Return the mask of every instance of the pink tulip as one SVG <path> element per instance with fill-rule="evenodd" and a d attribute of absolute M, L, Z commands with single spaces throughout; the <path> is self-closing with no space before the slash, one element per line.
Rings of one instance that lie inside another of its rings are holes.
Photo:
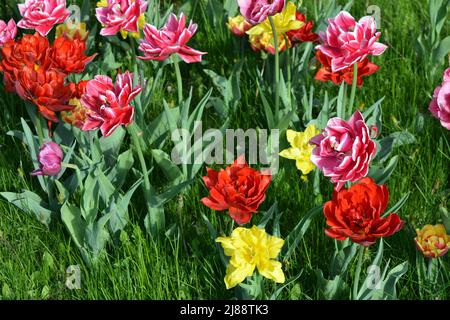
<path fill-rule="evenodd" d="M 4 20 L 0 20 L 0 47 L 1 47 L 7 42 L 14 39 L 15 38 L 17 33 L 17 29 L 15 21 L 11 18 L 7 24 Z"/>
<path fill-rule="evenodd" d="M 22 18 L 17 25 L 21 28 L 28 29 L 34 29 L 43 36 L 46 36 L 55 25 L 64 22 L 69 17 L 70 13 L 66 6 L 66 0 L 25 0 L 25 4 L 17 4 Z"/>
<path fill-rule="evenodd" d="M 40 149 L 38 157 L 39 165 L 39 169 L 34 170 L 30 175 L 37 176 L 54 176 L 58 175 L 61 170 L 61 164 L 63 157 L 63 153 L 60 147 L 57 143 L 53 142 L 44 142 Z"/>
<path fill-rule="evenodd" d="M 197 29 L 197 25 L 190 21 L 189 25 L 186 29 L 186 19 L 183 13 L 182 13 L 179 20 L 174 14 L 171 14 L 165 26 L 160 30 L 156 29 L 156 27 L 147 23 L 144 29 L 145 38 L 140 44 L 139 49 L 144 52 L 145 57 L 138 57 L 143 60 L 151 60 L 162 61 L 168 58 L 173 54 L 178 54 L 181 59 L 187 63 L 201 62 L 202 56 L 208 53 L 204 52 L 198 51 L 186 45 L 195 33 Z"/>
<path fill-rule="evenodd" d="M 238 0 L 238 5 L 241 13 L 246 19 L 248 21 L 254 25 L 261 23 L 269 17 L 281 12 L 285 5 L 285 0 Z"/>
<path fill-rule="evenodd" d="M 133 122 L 134 109 L 130 102 L 142 91 L 141 86 L 133 87 L 133 74 L 127 71 L 123 74 L 118 74 L 115 85 L 113 84 L 112 79 L 106 76 L 98 75 L 87 83 L 85 92 L 81 98 L 81 103 L 92 112 L 87 113 L 87 118 L 82 129 L 84 131 L 100 129 L 104 137 L 111 135 L 120 125 L 128 125 Z"/>
<path fill-rule="evenodd" d="M 310 140 L 310 143 L 316 145 L 313 151 L 310 159 L 323 173 L 325 176 L 330 177 L 332 182 L 337 184 L 335 188 L 338 192 L 347 181 L 354 182 L 368 175 L 369 165 L 376 152 L 376 143 L 370 139 L 370 132 L 368 127 L 364 121 L 362 114 L 357 110 L 347 122 L 339 118 L 333 118 L 328 121 L 327 126 L 323 132 Z"/>
<path fill-rule="evenodd" d="M 319 34 L 322 44 L 316 47 L 320 51 L 332 59 L 332 72 L 337 72 L 364 60 L 369 55 L 380 56 L 387 48 L 387 46 L 377 41 L 382 33 L 376 31 L 376 23 L 373 17 L 367 16 L 362 18 L 357 22 L 347 11 L 342 11 L 333 19 L 329 19 L 329 25 L 326 32 L 320 32 Z"/>
<path fill-rule="evenodd" d="M 141 0 L 108 0 L 108 5 L 105 7 L 96 8 L 96 16 L 99 22 L 103 25 L 100 34 L 104 36 L 112 36 L 121 30 L 135 33 L 139 32 L 139 17 L 146 12 L 147 6 L 148 5 L 147 1 Z"/>
<path fill-rule="evenodd" d="M 439 119 L 443 127 L 450 130 L 450 67 L 444 73 L 444 80 L 441 86 L 437 87 L 434 92 L 433 98 L 431 102 L 428 110 L 432 113 L 435 118 Z"/>

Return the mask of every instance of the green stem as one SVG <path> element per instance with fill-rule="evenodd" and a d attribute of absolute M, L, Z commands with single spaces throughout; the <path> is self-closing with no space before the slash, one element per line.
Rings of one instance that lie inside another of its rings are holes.
<path fill-rule="evenodd" d="M 289 48 L 287 51 L 287 77 L 288 95 L 289 101 L 292 108 L 292 99 L 291 101 L 292 95 L 292 87 L 291 80 L 292 82 L 291 69 L 291 56 Z M 293 50 L 295 49 L 294 47 Z"/>
<path fill-rule="evenodd" d="M 353 300 L 356 300 L 358 293 L 360 276 L 363 262 L 363 259 L 365 248 L 364 246 L 360 245 L 359 249 L 357 266 L 355 276 L 353 287 Z"/>
<path fill-rule="evenodd" d="M 358 74 L 358 63 L 355 63 L 354 66 L 353 79 L 351 93 L 349 105 L 349 108 L 350 116 L 353 112 L 353 108 L 355 97 L 357 84 Z"/>
<path fill-rule="evenodd" d="M 180 106 L 183 100 L 183 92 L 182 79 L 179 64 L 177 57 L 174 54 L 172 58 L 174 66 L 177 80 L 178 99 Z"/>
<path fill-rule="evenodd" d="M 275 117 L 277 118 L 279 115 L 279 102 L 280 98 L 279 91 L 280 71 L 279 64 L 279 56 L 278 41 L 278 37 L 275 25 L 272 16 L 269 16 L 269 20 L 271 25 L 273 36 L 274 41 L 275 57 L 275 88 Z"/>
<path fill-rule="evenodd" d="M 151 186 L 148 175 L 148 171 L 147 167 L 143 153 L 142 148 L 140 141 L 140 138 L 138 137 L 137 128 L 135 124 L 134 123 L 130 125 L 129 125 L 127 129 L 131 137 L 133 144 L 136 149 L 140 163 L 144 181 L 144 194 L 146 201 L 147 206 L 150 213 Z"/>

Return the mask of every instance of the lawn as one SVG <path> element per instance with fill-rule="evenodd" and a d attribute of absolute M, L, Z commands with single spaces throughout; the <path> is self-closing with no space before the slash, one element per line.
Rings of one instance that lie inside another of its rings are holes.
<path fill-rule="evenodd" d="M 138 188 L 131 201 L 128 224 L 107 246 L 107 255 L 94 265 L 87 265 L 63 223 L 58 218 L 48 227 L 4 200 L 0 200 L 0 299 L 231 299 L 234 291 L 226 289 L 223 283 L 225 271 L 202 215 L 206 215 L 220 232 L 229 235 L 233 227 L 231 219 L 225 219 L 227 214 L 212 211 L 199 201 L 209 193 L 201 178 L 207 171 L 202 167 L 191 185 L 165 205 L 166 225 L 179 230 L 155 240 L 146 230 L 144 219 L 146 212 L 143 192 Z M 393 152 L 399 159 L 397 167 L 387 183 L 392 206 L 406 193 L 411 192 L 408 200 L 398 213 L 406 223 L 401 231 L 384 241 L 384 264 L 390 259 L 390 267 L 408 260 L 408 270 L 397 285 L 398 299 L 450 299 L 450 277 L 444 274 L 445 285 L 436 292 L 425 286 L 420 289 L 416 262 L 415 229 L 427 224 L 441 223 L 440 207 L 448 207 L 450 159 L 448 131 L 427 111 L 434 88 L 439 85 L 445 66 L 440 67 L 430 79 L 424 63 L 416 56 L 415 41 L 426 29 L 429 23 L 428 7 L 425 0 L 360 0 L 349 10 L 355 18 L 367 15 L 368 5 L 377 5 L 381 10 L 381 41 L 389 46 L 384 54 L 372 61 L 381 66 L 379 71 L 365 80 L 363 88 L 357 91 L 355 105 L 364 110 L 382 98 L 383 124 L 381 131 L 382 137 L 398 131 L 407 131 L 415 137 L 412 143 L 396 147 Z M 216 74 L 228 77 L 237 63 L 243 60 L 243 70 L 240 81 L 241 98 L 234 109 L 230 110 L 228 128 L 266 128 L 264 111 L 254 66 L 272 63 L 271 57 L 265 60 L 251 50 L 246 41 L 234 37 L 226 27 L 224 15 L 221 20 L 211 17 L 212 1 L 190 1 L 192 6 L 183 6 L 189 19 L 193 19 L 200 26 L 192 43 L 200 50 L 208 52 L 201 64 L 180 64 L 185 96 L 192 86 L 192 105 L 196 105 L 210 88 L 214 87 L 212 95 L 218 98 L 220 94 L 205 70 L 213 70 Z M 28 118 L 24 103 L 18 96 L 6 92 L 0 84 L 0 177 L 1 191 L 39 190 L 37 180 L 28 174 L 33 170 L 26 146 L 5 133 L 11 130 L 21 130 L 21 117 Z M 334 188 L 327 178 L 321 177 L 321 195 L 315 195 L 312 180 L 303 181 L 292 160 L 280 159 L 280 173 L 274 177 L 260 210 L 267 211 L 276 200 L 281 215 L 281 236 L 287 234 L 310 209 L 330 199 Z M 327 270 L 335 248 L 334 241 L 324 235 L 325 221 L 320 215 L 314 219 L 300 244 L 284 267 L 286 277 L 291 278 L 302 272 L 299 279 L 289 285 L 277 299 L 316 299 L 322 297 L 317 289 L 316 270 Z M 171 107 L 177 103 L 176 74 L 169 65 L 164 67 L 164 74 L 149 100 L 144 119 L 149 122 L 164 111 L 163 98 Z M 293 92 L 299 102 L 304 94 L 302 86 L 315 85 L 314 100 L 316 105 L 322 105 L 326 91 L 331 98 L 337 95 L 339 87 L 328 83 L 320 83 L 313 80 L 314 71 L 304 70 L 297 75 L 294 70 Z M 65 286 L 67 268 L 72 265 L 81 267 L 81 289 L 71 291 Z M 224 121 L 209 103 L 203 115 L 204 126 L 220 128 Z M 302 6 L 309 19 L 317 20 L 314 1 L 304 0 Z M 11 9 L 0 4 L 0 19 L 10 20 Z M 149 177 L 157 185 L 163 174 L 157 169 Z M 372 260 L 376 252 L 376 245 L 364 254 L 366 261 Z M 450 254 L 442 258 L 443 265 L 450 271 Z M 444 35 L 450 35 L 450 24 L 448 18 L 442 31 Z M 161 13 L 169 6 L 169 1 L 161 1 Z M 176 13 L 183 1 L 173 1 Z M 350 276 L 355 273 L 355 260 L 350 267 Z M 287 146 L 284 132 L 281 137 L 283 147 Z M 12 16 L 18 21 L 18 11 Z M 121 147 L 126 150 L 129 140 Z M 343 6 L 347 1 L 338 1 Z"/>

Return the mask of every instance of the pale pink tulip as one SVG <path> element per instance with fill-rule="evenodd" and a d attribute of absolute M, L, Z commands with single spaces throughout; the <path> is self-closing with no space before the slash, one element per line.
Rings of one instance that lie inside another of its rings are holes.
<path fill-rule="evenodd" d="M 82 130 L 87 131 L 100 129 L 104 137 L 111 135 L 121 125 L 128 125 L 132 123 L 134 114 L 134 108 L 131 104 L 132 101 L 142 90 L 140 86 L 133 87 L 133 74 L 127 71 L 122 74 L 118 74 L 115 85 L 108 76 L 98 75 L 87 83 L 85 92 L 81 98 L 81 104 L 91 111 L 87 114 L 87 119 L 83 126 Z"/>
<path fill-rule="evenodd" d="M 1 47 L 7 42 L 14 39 L 15 38 L 17 33 L 17 29 L 15 21 L 11 18 L 7 24 L 4 20 L 0 20 L 0 47 Z"/>
<path fill-rule="evenodd" d="M 310 143 L 316 145 L 313 151 L 310 159 L 319 169 L 323 171 L 324 176 L 329 177 L 333 183 L 337 184 L 335 188 L 337 192 L 342 188 L 347 181 L 354 182 L 368 175 L 369 165 L 376 153 L 376 143 L 370 139 L 370 132 L 360 112 L 356 111 L 349 120 L 348 122 L 336 117 L 329 120 L 327 126 L 323 132 L 311 139 Z"/>
<path fill-rule="evenodd" d="M 254 25 L 261 23 L 269 17 L 281 12 L 285 5 L 285 0 L 237 0 L 238 5 L 241 13 L 246 19 L 248 21 Z"/>
<path fill-rule="evenodd" d="M 377 41 L 382 33 L 376 31 L 376 22 L 372 16 L 366 16 L 362 18 L 357 22 L 347 11 L 342 11 L 334 18 L 329 20 L 329 25 L 326 32 L 320 32 L 319 34 L 322 44 L 315 48 L 320 51 L 332 59 L 332 72 L 337 72 L 354 65 L 354 64 L 362 61 L 370 55 L 379 56 L 387 49 L 387 46 Z"/>
<path fill-rule="evenodd" d="M 96 16 L 99 22 L 103 25 L 100 34 L 104 36 L 112 36 L 121 30 L 124 31 L 135 33 L 139 32 L 139 19 L 141 15 L 145 14 L 148 5 L 147 1 L 141 0 L 108 0 L 106 7 L 101 7 L 96 9 Z"/>
<path fill-rule="evenodd" d="M 70 14 L 69 10 L 66 7 L 66 0 L 25 0 L 24 4 L 17 4 L 23 19 L 18 22 L 17 26 L 26 29 L 33 29 L 40 33 L 43 37 L 48 34 L 55 24 L 63 23 L 68 18 Z"/>
<path fill-rule="evenodd" d="M 437 87 L 434 92 L 433 98 L 431 102 L 429 107 L 429 111 L 433 114 L 434 117 L 440 120 L 442 126 L 450 131 L 450 67 L 444 73 L 444 80 L 441 86 Z"/>
<path fill-rule="evenodd" d="M 61 170 L 61 164 L 63 157 L 63 153 L 60 147 L 57 143 L 53 142 L 44 142 L 40 149 L 39 156 L 38 154 L 39 169 L 34 170 L 30 175 L 37 176 L 54 176 L 58 175 Z"/>
<path fill-rule="evenodd" d="M 143 60 L 151 60 L 162 61 L 168 58 L 173 54 L 178 54 L 181 59 L 187 63 L 201 62 L 202 56 L 208 53 L 196 50 L 186 45 L 195 33 L 197 29 L 197 25 L 190 21 L 189 25 L 186 29 L 186 19 L 183 13 L 182 13 L 179 20 L 174 14 L 171 14 L 165 26 L 160 31 L 154 26 L 147 23 L 144 29 L 145 38 L 140 44 L 139 49 L 144 53 L 144 57 L 138 57 Z"/>

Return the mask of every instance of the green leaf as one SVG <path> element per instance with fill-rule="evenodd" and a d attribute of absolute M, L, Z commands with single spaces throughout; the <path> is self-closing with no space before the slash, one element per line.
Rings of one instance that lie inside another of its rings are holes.
<path fill-rule="evenodd" d="M 351 243 L 346 246 L 340 250 L 336 251 L 331 263 L 330 272 L 330 277 L 335 277 L 340 275 L 344 275 L 347 271 L 350 263 L 353 259 L 357 251 L 358 244 Z"/>
<path fill-rule="evenodd" d="M 433 60 L 436 64 L 440 65 L 444 59 L 450 52 L 450 36 L 448 36 L 440 42 L 438 46 L 433 52 Z"/>
<path fill-rule="evenodd" d="M 133 166 L 134 162 L 133 154 L 131 150 L 127 150 L 118 156 L 116 164 L 107 176 L 109 181 L 117 188 L 115 189 L 120 189 L 123 185 L 126 179 L 128 173 Z"/>
<path fill-rule="evenodd" d="M 47 226 L 50 224 L 52 212 L 48 208 L 47 210 L 48 205 L 36 194 L 30 191 L 25 190 L 21 193 L 1 192 L 0 195 L 12 204 L 25 212 L 31 212 L 39 221 Z"/>
<path fill-rule="evenodd" d="M 306 214 L 300 221 L 286 238 L 285 241 L 285 246 L 283 247 L 281 256 L 282 256 L 284 261 L 288 260 L 294 251 L 298 246 L 301 240 L 305 234 L 308 229 L 313 218 L 320 214 L 322 211 L 322 204 L 310 210 Z"/>
<path fill-rule="evenodd" d="M 350 291 L 348 286 L 346 282 L 339 275 L 335 276 L 332 280 L 325 279 L 323 275 L 322 270 L 315 270 L 316 275 L 317 279 L 317 286 L 321 295 L 323 299 L 330 300 L 348 299 L 348 296 Z"/>
<path fill-rule="evenodd" d="M 61 218 L 63 222 L 66 226 L 71 236 L 78 248 L 82 248 L 84 243 L 84 232 L 87 226 L 86 222 L 82 218 L 80 209 L 74 206 L 73 206 L 66 202 L 61 209 Z"/>
<path fill-rule="evenodd" d="M 383 213 L 383 217 L 387 217 L 390 213 L 398 213 L 398 212 L 401 208 L 407 201 L 411 193 L 409 192 L 408 192 L 404 195 L 403 195 L 401 199 L 391 208 L 384 214 Z"/>
<path fill-rule="evenodd" d="M 171 161 L 169 155 L 163 151 L 158 149 L 153 149 L 152 152 L 153 157 L 155 161 L 162 170 L 167 179 L 173 184 L 178 184 L 183 177 L 183 174 L 179 168 Z"/>
<path fill-rule="evenodd" d="M 379 168 L 378 166 L 372 166 L 369 171 L 369 176 L 373 178 L 376 182 L 378 184 L 383 184 L 389 179 L 397 165 L 398 161 L 398 156 L 394 156 L 389 162 L 387 166 L 383 168 Z"/>
<path fill-rule="evenodd" d="M 268 223 L 272 220 L 275 212 L 276 211 L 278 210 L 277 206 L 277 202 L 275 202 L 268 211 L 265 212 L 260 221 L 257 227 L 262 229 L 265 228 Z"/>

